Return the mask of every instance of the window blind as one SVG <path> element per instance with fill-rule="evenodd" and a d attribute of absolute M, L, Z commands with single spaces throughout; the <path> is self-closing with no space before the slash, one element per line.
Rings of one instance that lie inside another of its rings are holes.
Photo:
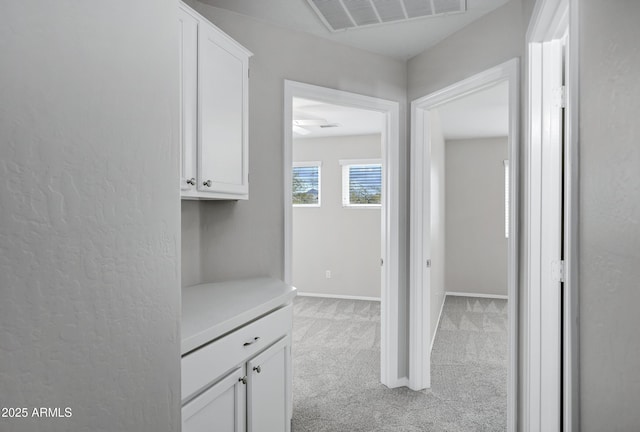
<path fill-rule="evenodd" d="M 348 165 L 349 181 L 349 196 L 348 204 L 352 205 L 356 204 L 381 204 L 382 174 L 381 164 L 369 164 L 365 165 Z"/>
<path fill-rule="evenodd" d="M 313 166 L 294 166 L 292 176 L 292 200 L 294 205 L 318 205 L 320 192 L 319 185 L 319 165 Z"/>

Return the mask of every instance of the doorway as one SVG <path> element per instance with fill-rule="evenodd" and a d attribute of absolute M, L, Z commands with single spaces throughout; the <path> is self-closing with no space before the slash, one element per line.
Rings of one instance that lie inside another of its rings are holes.
<path fill-rule="evenodd" d="M 298 296 L 357 300 L 380 301 L 381 291 L 381 215 L 384 198 L 382 194 L 381 132 L 384 127 L 383 115 L 376 111 L 364 110 L 294 97 L 292 190 L 293 210 L 293 243 L 292 282 L 298 290 Z"/>
<path fill-rule="evenodd" d="M 519 64 L 517 58 L 434 93 L 413 101 L 411 107 L 412 130 L 411 145 L 412 164 L 411 171 L 411 234 L 410 253 L 411 259 L 410 292 L 411 305 L 410 314 L 410 362 L 409 385 L 414 391 L 431 387 L 431 337 L 437 321 L 432 306 L 432 254 L 437 251 L 432 241 L 431 209 L 443 204 L 433 201 L 431 178 L 432 155 L 431 136 L 435 118 L 435 109 L 457 99 L 503 83 L 508 87 L 508 127 L 507 151 L 509 203 L 509 234 L 507 242 L 508 344 L 507 415 L 507 431 L 516 431 L 517 368 L 518 276 L 518 225 L 517 210 L 518 196 L 519 78 Z"/>
<path fill-rule="evenodd" d="M 382 149 L 380 161 L 382 182 L 381 235 L 380 250 L 381 277 L 380 306 L 381 315 L 380 348 L 380 381 L 388 387 L 393 388 L 406 385 L 406 380 L 398 376 L 399 349 L 398 344 L 399 320 L 398 308 L 399 250 L 399 201 L 400 197 L 399 182 L 399 103 L 328 88 L 286 80 L 284 87 L 284 205 L 285 259 L 284 278 L 286 283 L 293 284 L 293 192 L 293 107 L 294 99 L 302 99 L 381 113 L 383 123 L 381 133 Z"/>

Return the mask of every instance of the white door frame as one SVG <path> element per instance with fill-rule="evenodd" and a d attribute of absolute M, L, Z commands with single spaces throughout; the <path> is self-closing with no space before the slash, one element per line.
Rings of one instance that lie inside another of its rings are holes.
<path fill-rule="evenodd" d="M 292 192 L 291 188 L 292 166 L 292 99 L 296 97 L 380 112 L 384 117 L 385 126 L 382 135 L 383 196 L 383 207 L 381 216 L 382 256 L 383 262 L 381 278 L 381 383 L 391 388 L 406 385 L 406 378 L 398 376 L 398 362 L 399 356 L 398 339 L 399 330 L 398 295 L 400 239 L 399 225 L 400 203 L 399 110 L 399 103 L 378 98 L 292 81 L 285 79 L 284 86 L 284 239 L 284 278 L 286 283 L 292 284 Z"/>
<path fill-rule="evenodd" d="M 578 358 L 578 268 L 577 264 L 578 210 L 578 15 L 578 0 L 539 0 L 534 9 L 527 33 L 527 124 L 525 162 L 527 177 L 525 185 L 524 239 L 525 311 L 528 325 L 524 335 L 523 351 L 525 355 L 523 401 L 525 408 L 524 430 L 530 432 L 579 431 Z M 562 179 L 558 173 L 561 156 L 553 141 L 557 137 L 556 122 L 558 103 L 565 106 L 564 125 L 564 228 L 555 217 L 561 202 L 559 183 Z M 559 312 L 559 278 L 564 281 L 564 296 L 563 321 L 555 320 Z M 564 241 L 564 265 L 556 263 L 563 239 Z M 564 64 L 553 53 L 559 49 L 564 51 Z M 558 76 L 564 79 L 565 92 L 558 90 Z M 560 332 L 564 332 L 564 340 L 561 346 Z M 555 319 L 551 326 L 549 316 Z M 556 184 L 549 184 L 551 178 Z"/>
<path fill-rule="evenodd" d="M 510 230 L 508 242 L 508 263 L 509 363 L 508 390 L 508 431 L 516 431 L 517 368 L 518 352 L 517 336 L 518 310 L 518 245 L 519 229 L 518 225 L 519 117 L 519 59 L 513 59 L 431 94 L 413 101 L 411 105 L 411 122 L 412 126 L 411 145 L 411 219 L 410 260 L 411 265 L 410 284 L 410 362 L 409 387 L 416 390 L 430 387 L 430 295 L 429 270 L 426 266 L 426 262 L 429 257 L 428 233 L 430 228 L 426 226 L 425 221 L 430 211 L 430 172 L 429 111 L 447 102 L 505 81 L 509 82 L 509 129 L 508 146 L 510 173 L 509 183 L 510 195 Z"/>

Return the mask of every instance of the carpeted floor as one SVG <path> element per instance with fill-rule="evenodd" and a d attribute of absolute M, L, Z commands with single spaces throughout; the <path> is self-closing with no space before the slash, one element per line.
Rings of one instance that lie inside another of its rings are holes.
<path fill-rule="evenodd" d="M 389 389 L 379 383 L 380 353 L 380 306 L 378 302 L 297 297 L 294 302 L 293 359 L 293 432 L 353 432 L 394 431 L 398 432 L 429 431 L 440 432 L 451 431 L 470 432 L 506 430 L 507 336 L 507 301 L 447 296 L 432 353 L 432 388 L 417 393 L 406 388 Z"/>

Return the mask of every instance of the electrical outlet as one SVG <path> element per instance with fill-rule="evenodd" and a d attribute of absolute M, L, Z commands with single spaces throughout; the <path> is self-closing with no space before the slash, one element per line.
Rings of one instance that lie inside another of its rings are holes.
<path fill-rule="evenodd" d="M 325 274 L 326 278 L 327 279 L 331 279 L 332 275 L 330 270 L 326 270 Z"/>

